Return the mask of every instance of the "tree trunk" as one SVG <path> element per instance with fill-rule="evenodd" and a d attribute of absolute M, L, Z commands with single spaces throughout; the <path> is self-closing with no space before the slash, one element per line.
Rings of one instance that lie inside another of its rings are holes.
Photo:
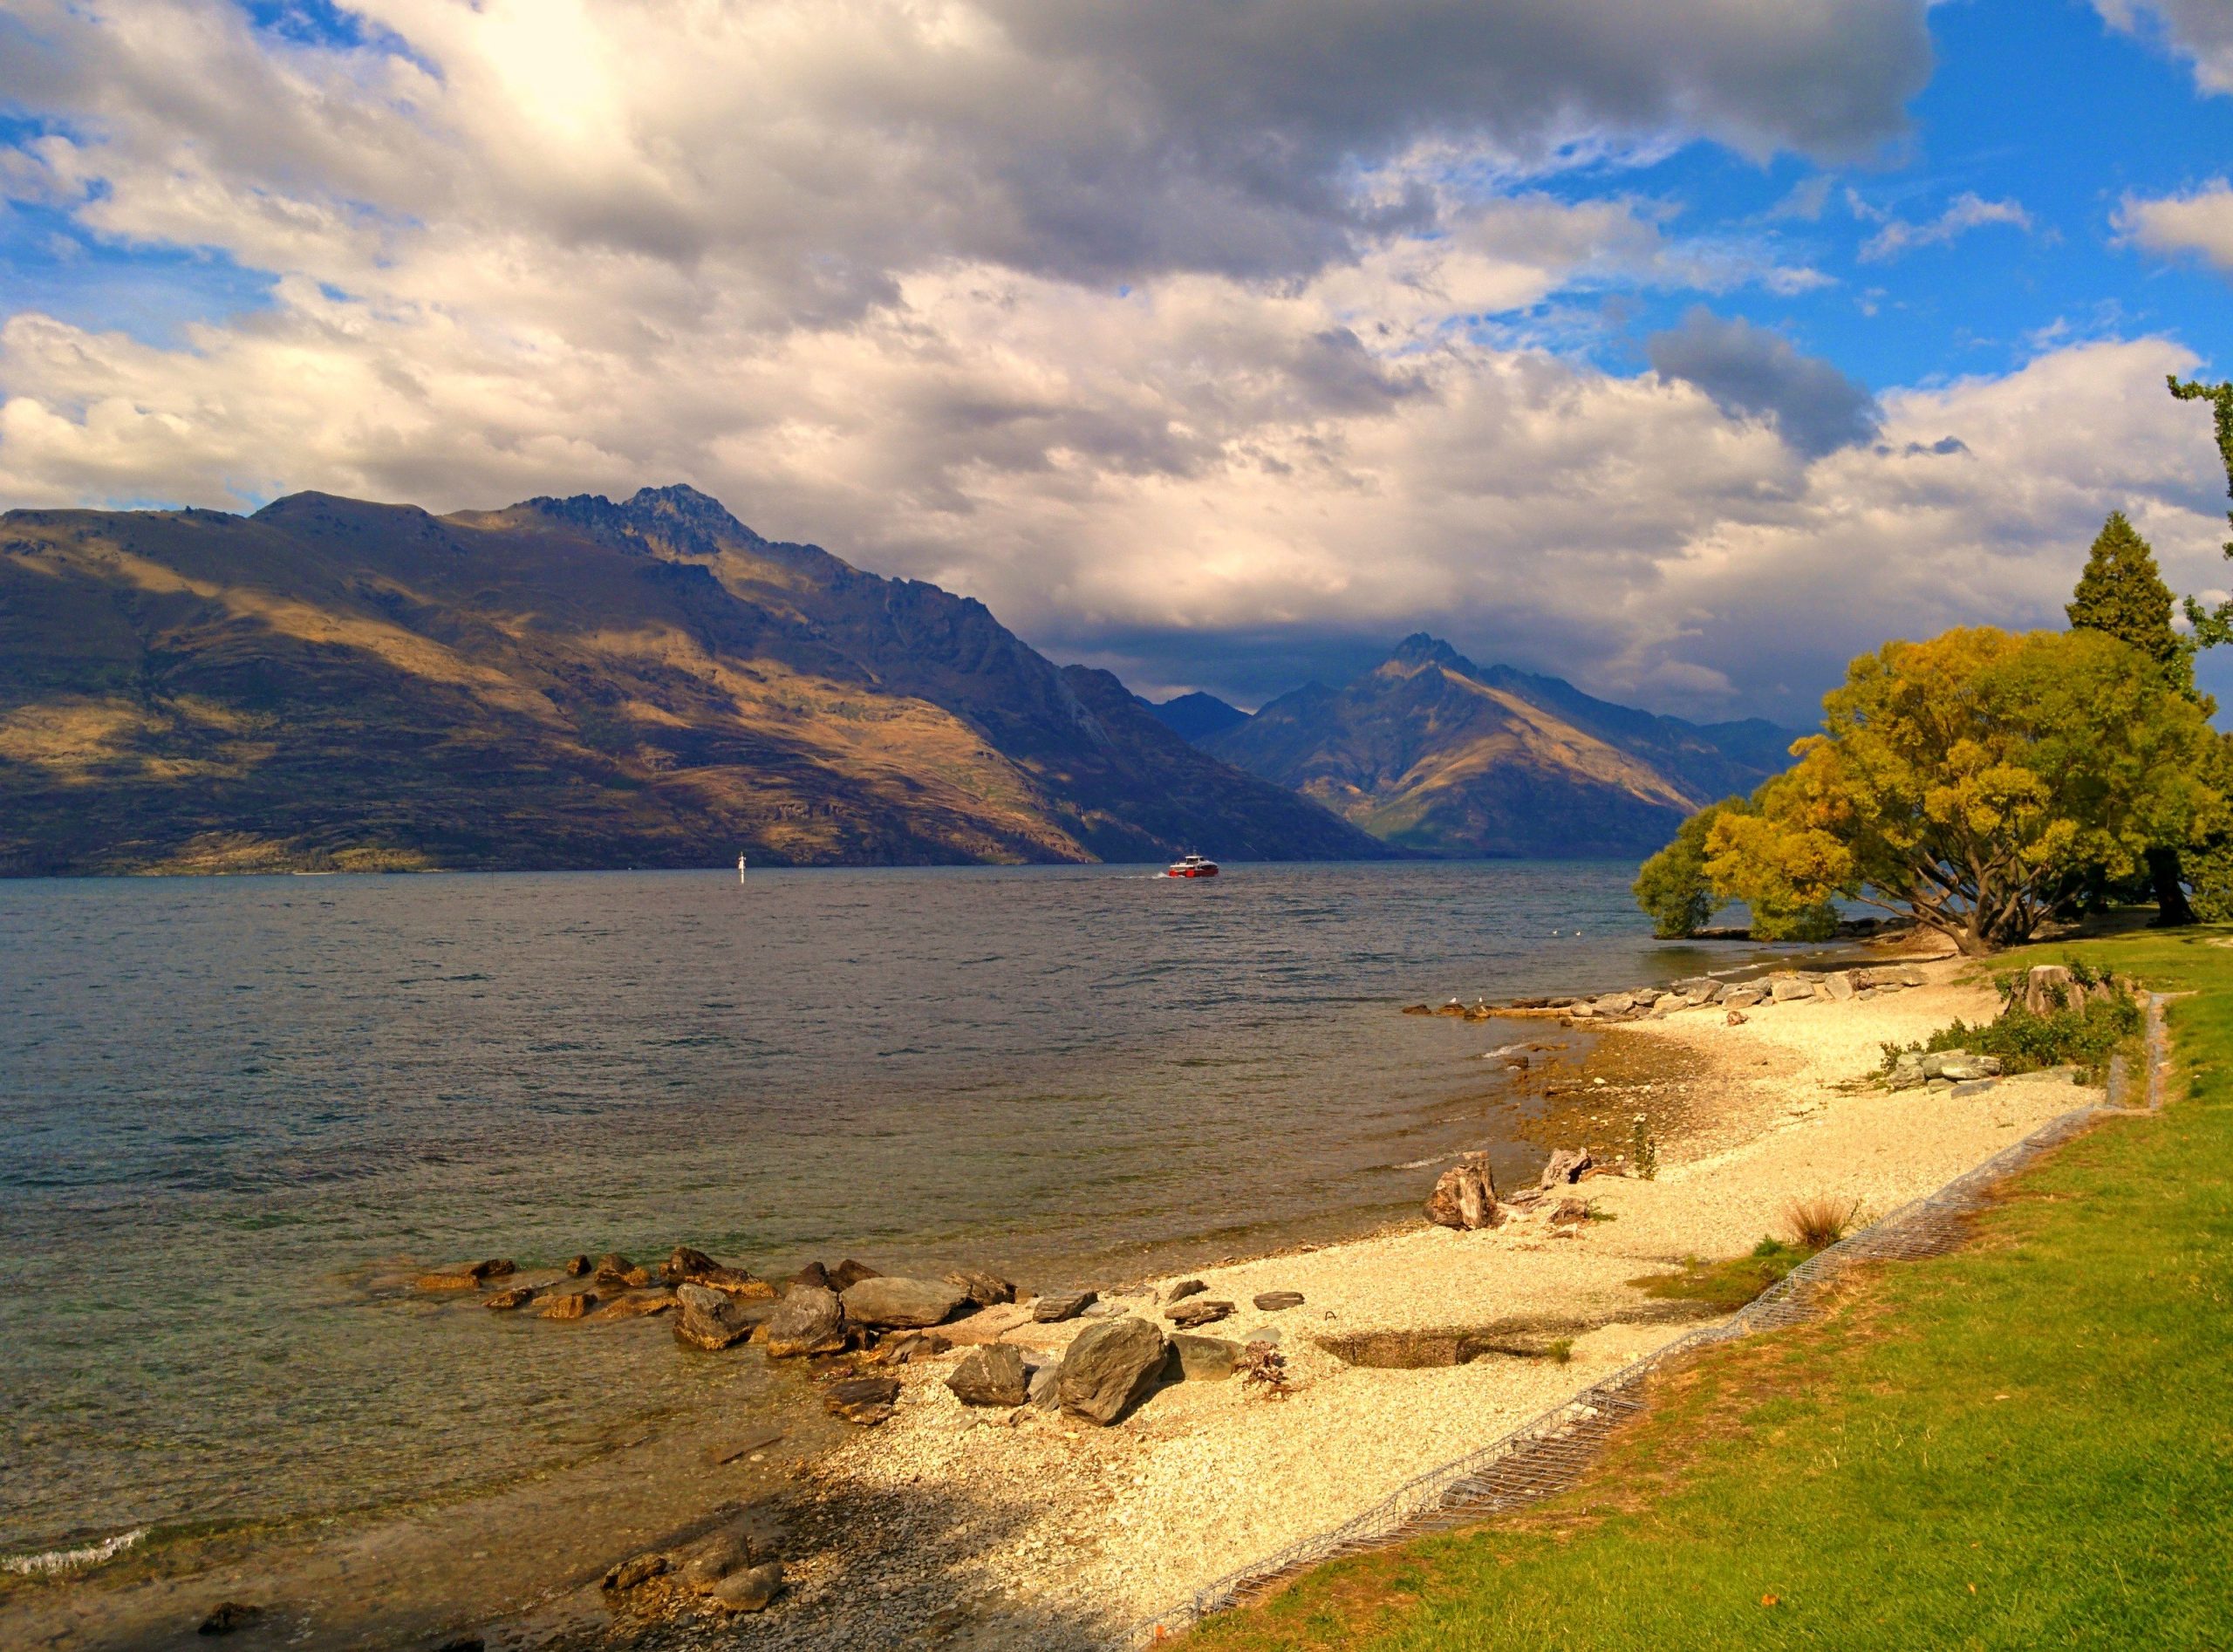
<path fill-rule="evenodd" d="M 2159 910 L 2155 925 L 2162 928 L 2193 925 L 2196 920 L 2182 887 L 2180 856 L 2176 848 L 2159 847 L 2146 850 L 2146 861 Z"/>

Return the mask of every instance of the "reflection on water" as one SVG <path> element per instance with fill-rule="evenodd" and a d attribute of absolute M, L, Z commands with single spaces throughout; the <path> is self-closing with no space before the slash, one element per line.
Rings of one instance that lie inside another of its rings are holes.
<path fill-rule="evenodd" d="M 0 1310 L 7 1472 L 0 1475 L 0 1549 L 12 1554 L 168 1522 L 271 1520 L 456 1492 L 640 1439 L 648 1420 L 714 1401 L 731 1416 L 766 1398 L 758 1362 L 686 1357 L 659 1323 L 563 1327 L 423 1297 L 390 1283 L 398 1264 L 502 1253 L 532 1264 L 611 1248 L 652 1259 L 683 1240 L 768 1273 L 844 1251 L 888 1267 L 984 1261 L 1035 1284 L 1138 1269 L 1148 1257 L 1359 1229 L 1417 1199 L 1419 1161 L 1496 1138 L 1508 1104 L 1481 1053 L 1511 1031 L 1392 1014 L 1405 1000 L 1616 986 L 1738 959 L 1651 943 L 1627 898 L 1628 866 L 1483 864 L 1237 867 L 1214 883 L 1159 879 L 1131 868 L 606 875 L 26 882 L 0 885 L 0 1246 L 12 1273 Z"/>

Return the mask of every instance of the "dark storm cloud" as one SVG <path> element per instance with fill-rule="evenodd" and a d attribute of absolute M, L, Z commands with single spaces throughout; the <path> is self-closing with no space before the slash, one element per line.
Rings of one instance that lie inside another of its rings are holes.
<path fill-rule="evenodd" d="M 1723 319 L 1702 307 L 1692 308 L 1677 328 L 1653 335 L 1647 342 L 1648 358 L 1661 377 L 1692 383 L 1727 413 L 1769 418 L 1794 450 L 1813 458 L 1874 438 L 1881 418 L 1873 394 L 1825 359 L 1804 356 L 1782 335 L 1738 318 Z"/>

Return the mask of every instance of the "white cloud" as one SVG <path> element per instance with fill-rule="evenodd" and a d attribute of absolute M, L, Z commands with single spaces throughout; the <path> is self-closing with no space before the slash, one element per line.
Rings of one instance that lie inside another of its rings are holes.
<path fill-rule="evenodd" d="M 2028 212 L 2015 200 L 1988 201 L 1970 191 L 1957 195 L 1936 219 L 1919 223 L 1895 218 L 1856 206 L 1856 213 L 1882 222 L 1882 227 L 1862 245 L 1859 255 L 1863 261 L 1883 261 L 1922 247 L 1950 243 L 1972 229 L 1991 225 L 2005 225 L 2030 231 L 2033 222 Z"/>
<path fill-rule="evenodd" d="M 1536 181 L 1574 158 L 1704 135 L 1750 150 L 1847 155 L 1895 135 L 1928 59 L 1920 0 L 1402 0 L 1367 11 L 1331 0 L 1108 7 L 1064 0 L 719 5 L 366 0 L 368 23 L 412 48 L 332 51 L 278 42 L 200 0 L 16 0 L 0 93 L 47 122 L 0 182 L 66 208 L 84 235 L 215 250 L 276 277 L 271 304 L 156 345 L 22 313 L 0 324 L 0 504 L 160 500 L 236 506 L 301 487 L 454 508 L 680 480 L 720 495 L 754 527 L 977 595 L 1035 640 L 1138 665 L 1144 681 L 1202 679 L 1171 665 L 1253 637 L 1444 631 L 1472 653 L 1567 672 L 1599 690 L 1763 707 L 1888 629 L 2047 612 L 2109 507 L 2138 512 L 2177 569 L 2215 557 L 2209 433 L 2161 392 L 2190 358 L 2158 340 L 2061 349 L 2007 379 L 1881 397 L 1880 439 L 1861 444 L 1861 396 L 1768 348 L 1765 390 L 1611 373 L 1550 354 L 1533 317 L 1590 290 L 1642 284 L 1738 296 L 1820 283 L 1759 245 L 1685 237 L 1667 202 L 1557 199 Z M 1795 449 L 1758 410 L 1817 433 Z"/>
<path fill-rule="evenodd" d="M 2222 270 L 2233 271 L 2233 188 L 2222 177 L 2188 195 L 2155 198 L 2127 196 L 2116 215 L 2115 227 L 2126 239 L 2150 251 L 2168 255 L 2195 252 Z"/>
<path fill-rule="evenodd" d="M 2197 85 L 2208 92 L 2233 93 L 2233 10 L 2222 0 L 2093 0 L 2097 10 L 2107 24 L 2125 32 L 2157 37 L 2170 51 L 2193 60 Z"/>

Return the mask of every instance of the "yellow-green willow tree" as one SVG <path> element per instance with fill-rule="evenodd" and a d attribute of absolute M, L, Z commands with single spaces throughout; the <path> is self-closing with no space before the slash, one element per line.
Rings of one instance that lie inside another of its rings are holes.
<path fill-rule="evenodd" d="M 1762 786 L 1746 809 L 1722 811 L 1707 833 L 1705 872 L 1716 895 L 1773 911 L 1794 911 L 1834 896 L 1910 914 L 1972 955 L 2024 940 L 2068 901 L 2090 867 L 2128 877 L 2153 844 L 2194 840 L 2225 824 L 2227 802 L 2209 782 L 2216 742 L 2199 706 L 2168 686 L 2161 671 L 2131 646 L 2096 630 L 2020 634 L 1971 627 L 1923 642 L 1893 642 L 1851 663 L 1845 684 L 1825 697 L 1825 733 L 1797 742 L 1793 768 Z"/>

